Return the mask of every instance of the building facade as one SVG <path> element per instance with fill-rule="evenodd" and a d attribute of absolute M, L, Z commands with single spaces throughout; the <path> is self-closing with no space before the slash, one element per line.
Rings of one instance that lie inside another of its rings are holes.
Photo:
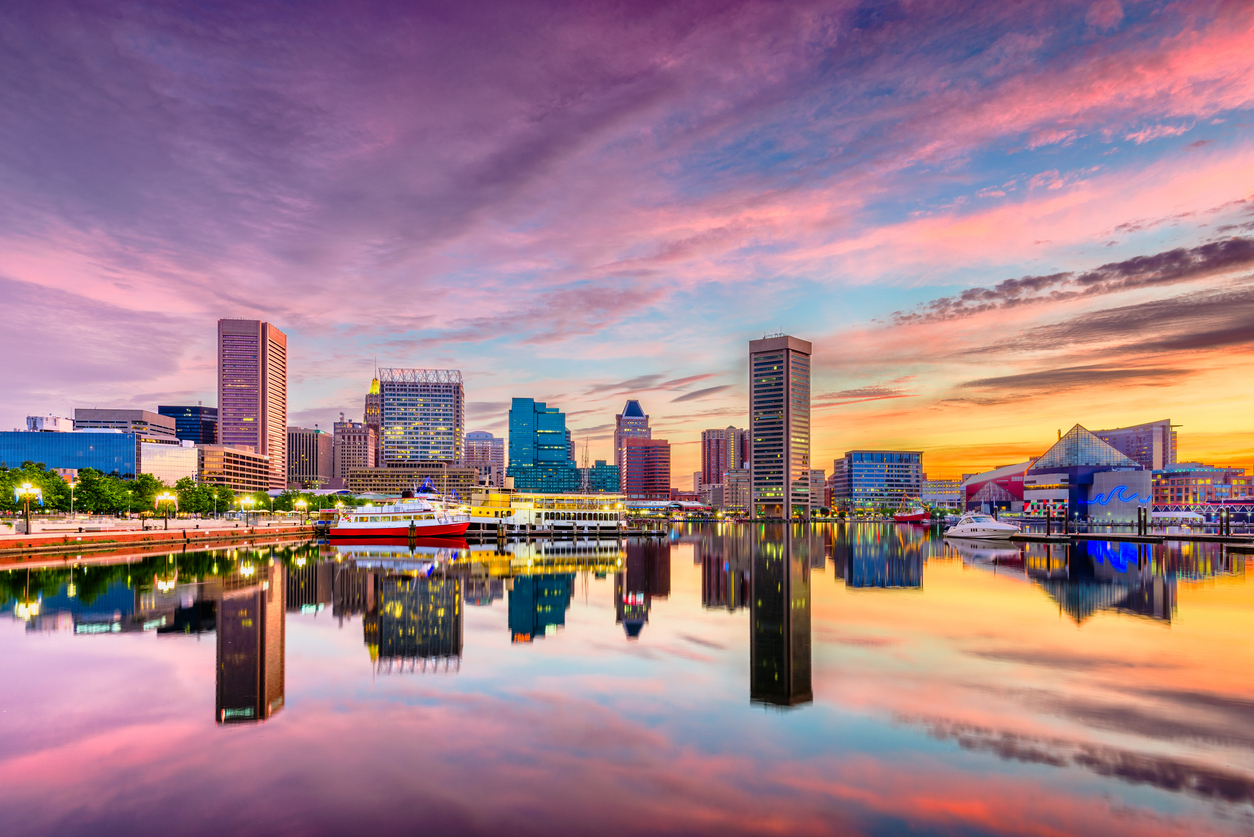
<path fill-rule="evenodd" d="M 628 400 L 620 414 L 616 416 L 614 441 L 615 447 L 615 464 L 619 467 L 620 479 L 620 491 L 626 492 L 627 467 L 624 457 L 625 440 L 630 438 L 651 439 L 651 430 L 648 417 L 637 400 Z"/>
<path fill-rule="evenodd" d="M 647 438 L 627 437 L 624 441 L 623 459 L 627 474 L 624 480 L 626 497 L 631 500 L 660 500 L 669 499 L 671 495 L 670 476 L 670 446 L 667 440 Z"/>
<path fill-rule="evenodd" d="M 1093 435 L 1148 470 L 1159 470 L 1175 464 L 1177 460 L 1177 434 L 1169 418 L 1144 424 L 1122 428 L 1093 431 Z"/>
<path fill-rule="evenodd" d="M 463 461 L 464 466 L 477 468 L 482 484 L 485 480 L 488 485 L 500 487 L 505 473 L 505 440 L 485 431 L 473 431 L 465 434 Z"/>
<path fill-rule="evenodd" d="M 353 470 L 376 467 L 378 439 L 374 429 L 363 423 L 344 419 L 341 413 L 341 420 L 333 424 L 332 451 L 332 480 L 346 481 L 349 472 Z M 344 482 L 337 482 L 341 487 Z"/>
<path fill-rule="evenodd" d="M 962 486 L 962 480 L 956 479 L 929 479 L 923 478 L 920 497 L 925 504 L 938 507 L 957 510 L 963 508 L 965 498 Z"/>
<path fill-rule="evenodd" d="M 1207 505 L 1240 502 L 1247 503 L 1254 500 L 1254 478 L 1242 468 L 1204 465 L 1196 462 L 1175 464 L 1152 473 L 1153 502 L 1155 506 L 1184 505 Z"/>
<path fill-rule="evenodd" d="M 750 507 L 750 474 L 748 469 L 731 469 L 725 473 L 725 480 L 723 486 L 723 502 L 722 507 L 725 512 L 736 514 L 747 514 Z"/>
<path fill-rule="evenodd" d="M 49 468 L 61 470 L 78 470 L 90 468 L 131 480 L 136 475 L 141 445 L 137 434 L 114 430 L 86 430 L 77 432 L 48 432 L 0 431 L 0 465 L 10 468 L 18 468 L 26 461 L 42 463 Z"/>
<path fill-rule="evenodd" d="M 579 468 L 581 482 L 580 491 L 584 493 L 614 494 L 619 492 L 620 480 L 620 472 L 617 466 L 608 464 L 605 460 L 596 460 L 591 467 Z"/>
<path fill-rule="evenodd" d="M 268 457 L 251 451 L 218 445 L 197 446 L 199 482 L 210 485 L 221 485 L 239 493 L 266 491 L 271 488 L 272 466 Z"/>
<path fill-rule="evenodd" d="M 1031 465 L 1024 477 L 1024 501 L 1032 512 L 1041 503 L 1058 504 L 1065 502 L 1065 512 L 1069 518 L 1111 519 L 1117 522 L 1129 521 L 1129 510 L 1137 506 L 1148 506 L 1152 501 L 1152 487 L 1149 471 L 1078 424 L 1057 441 L 1049 450 Z"/>
<path fill-rule="evenodd" d="M 135 434 L 143 441 L 178 443 L 175 419 L 146 410 L 124 409 L 98 409 L 76 408 L 74 418 L 74 430 L 110 429 Z"/>
<path fill-rule="evenodd" d="M 376 441 L 382 439 L 382 394 L 380 380 L 376 376 L 372 381 L 364 401 L 363 421 L 365 425 L 373 429 Z M 369 463 L 373 466 L 381 466 L 381 445 L 376 444 L 375 462 Z"/>
<path fill-rule="evenodd" d="M 574 462 L 570 459 L 564 415 L 560 410 L 529 398 L 513 398 L 509 415 L 508 463 L 507 476 L 512 477 L 516 491 L 536 493 L 570 493 L 579 491 L 581 479 Z"/>
<path fill-rule="evenodd" d="M 843 508 L 866 509 L 898 505 L 904 497 L 920 498 L 922 486 L 922 452 L 911 451 L 856 450 L 846 452 L 844 458 L 834 461 L 834 472 L 843 484 L 833 484 L 833 502 Z"/>
<path fill-rule="evenodd" d="M 380 464 L 384 466 L 430 461 L 439 461 L 456 464 L 462 461 L 465 430 L 465 401 L 462 374 L 457 370 L 413 369 L 379 369 L 381 403 L 382 453 Z"/>
<path fill-rule="evenodd" d="M 478 474 L 475 469 L 431 461 L 391 467 L 351 469 L 346 476 L 346 488 L 354 493 L 374 493 L 388 495 L 399 495 L 403 492 L 429 490 L 442 495 L 456 494 L 459 498 L 468 502 L 477 487 Z"/>
<path fill-rule="evenodd" d="M 749 342 L 750 408 L 750 464 L 752 517 L 789 518 L 796 512 L 808 518 L 810 511 L 810 415 L 811 343 L 794 337 L 782 335 Z"/>
<path fill-rule="evenodd" d="M 218 408 L 214 407 L 194 406 L 174 406 L 162 405 L 157 408 L 158 414 L 174 419 L 176 435 L 180 441 L 190 441 L 197 445 L 217 443 Z"/>
<path fill-rule="evenodd" d="M 702 455 L 701 485 L 722 484 L 726 471 L 747 467 L 749 435 L 745 430 L 729 426 L 727 428 L 702 431 L 701 439 Z"/>
<path fill-rule="evenodd" d="M 270 470 L 269 488 L 284 489 L 287 483 L 287 340 L 285 334 L 269 323 L 253 320 L 222 319 L 218 321 L 218 444 L 227 448 L 250 450 L 267 458 Z"/>
<path fill-rule="evenodd" d="M 199 469 L 199 457 L 196 445 L 188 440 L 176 445 L 144 442 L 140 443 L 141 473 L 151 474 L 167 486 L 173 487 L 179 480 L 185 478 L 198 479 Z"/>
<path fill-rule="evenodd" d="M 825 471 L 821 469 L 810 469 L 809 474 L 810 508 L 812 513 L 821 508 L 829 508 L 827 501 L 827 487 L 825 475 Z"/>
<path fill-rule="evenodd" d="M 27 431 L 32 432 L 71 432 L 74 428 L 72 419 L 50 415 L 44 416 L 30 416 L 26 417 Z"/>
<path fill-rule="evenodd" d="M 333 435 L 316 428 L 289 427 L 287 435 L 288 467 L 288 487 L 317 488 L 328 485 L 334 475 Z"/>

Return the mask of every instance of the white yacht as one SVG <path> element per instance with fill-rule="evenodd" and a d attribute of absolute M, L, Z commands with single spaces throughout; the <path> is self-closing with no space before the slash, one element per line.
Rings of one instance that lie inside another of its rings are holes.
<path fill-rule="evenodd" d="M 964 514 L 957 523 L 946 529 L 944 533 L 947 538 L 961 538 L 985 540 L 990 539 L 1007 539 L 1020 532 L 1020 527 L 997 520 L 990 515 L 976 512 Z"/>

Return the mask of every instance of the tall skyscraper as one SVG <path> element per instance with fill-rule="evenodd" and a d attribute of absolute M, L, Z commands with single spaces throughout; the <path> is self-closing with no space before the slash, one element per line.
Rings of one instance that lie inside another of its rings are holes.
<path fill-rule="evenodd" d="M 505 474 L 505 440 L 485 431 L 472 431 L 465 435 L 463 454 L 463 465 L 476 468 L 481 478 L 486 477 L 491 485 L 501 485 L 500 478 Z"/>
<path fill-rule="evenodd" d="M 730 427 L 703 431 L 701 439 L 702 451 L 702 483 L 711 485 L 724 483 L 724 475 L 727 471 L 746 467 L 747 441 L 747 434 L 745 430 Z"/>
<path fill-rule="evenodd" d="M 751 516 L 788 519 L 795 510 L 808 517 L 810 513 L 810 415 L 811 343 L 785 334 L 749 341 L 750 358 Z"/>
<path fill-rule="evenodd" d="M 376 440 L 382 439 L 382 393 L 379 379 L 375 377 L 372 381 L 364 402 L 364 424 L 373 429 Z M 370 466 L 381 466 L 381 446 L 376 446 L 375 459 Z"/>
<path fill-rule="evenodd" d="M 513 398 L 509 415 L 509 461 L 507 475 L 515 479 L 515 488 L 520 491 L 547 493 L 562 493 L 579 491 L 580 475 L 569 455 L 564 415 L 560 410 L 529 398 Z"/>
<path fill-rule="evenodd" d="M 465 401 L 462 374 L 457 370 L 450 370 L 385 368 L 378 370 L 381 397 L 382 455 L 381 465 L 388 467 L 413 462 L 440 461 L 456 465 L 462 461 L 465 417 Z"/>
<path fill-rule="evenodd" d="M 269 323 L 253 320 L 221 319 L 218 323 L 218 384 L 219 416 L 218 441 L 222 446 L 245 449 L 270 457 L 270 488 L 284 489 L 287 481 L 286 431 L 287 427 L 287 340 L 285 334 Z"/>
<path fill-rule="evenodd" d="M 648 416 L 644 412 L 638 400 L 627 400 L 622 412 L 616 418 L 616 423 L 614 439 L 615 445 L 615 463 L 619 466 L 620 480 L 620 491 L 626 493 L 626 478 L 627 472 L 626 463 L 624 458 L 625 440 L 629 438 L 650 439 L 651 435 Z"/>

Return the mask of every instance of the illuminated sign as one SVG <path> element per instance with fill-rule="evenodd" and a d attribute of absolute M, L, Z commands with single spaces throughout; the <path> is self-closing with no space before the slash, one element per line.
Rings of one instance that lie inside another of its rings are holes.
<path fill-rule="evenodd" d="M 1132 491 L 1126 486 L 1121 485 L 1116 487 L 1105 493 L 1098 494 L 1091 498 L 1091 502 L 1101 505 L 1105 505 L 1112 499 L 1127 503 L 1136 503 L 1147 504 L 1152 500 L 1152 495 L 1145 495 L 1143 498 L 1139 495 Z M 1131 493 L 1130 497 L 1124 495 L 1126 493 Z"/>

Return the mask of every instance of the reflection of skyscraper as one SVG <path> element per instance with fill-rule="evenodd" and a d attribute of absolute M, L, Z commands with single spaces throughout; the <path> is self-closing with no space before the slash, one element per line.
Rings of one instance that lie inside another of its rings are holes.
<path fill-rule="evenodd" d="M 805 556 L 794 555 L 792 538 L 785 526 L 768 525 L 757 542 L 752 571 L 750 696 L 752 702 L 783 706 L 791 706 L 812 702 L 809 562 Z"/>
<path fill-rule="evenodd" d="M 291 611 L 312 612 L 320 610 L 333 604 L 333 575 L 335 564 L 329 561 L 311 561 L 301 566 L 294 566 L 288 569 L 286 600 L 286 609 Z"/>
<path fill-rule="evenodd" d="M 520 576 L 514 578 L 508 601 L 508 622 L 513 642 L 531 642 L 535 637 L 554 632 L 565 624 L 565 613 L 573 597 L 574 573 Z"/>
<path fill-rule="evenodd" d="M 644 625 L 647 621 L 653 598 L 666 598 L 670 591 L 670 543 L 647 540 L 628 540 L 623 570 L 615 576 L 615 596 L 616 622 L 623 625 L 628 638 L 638 638 Z"/>
<path fill-rule="evenodd" d="M 694 556 L 702 568 L 702 605 L 707 608 L 724 608 L 731 611 L 746 607 L 748 602 L 750 569 L 752 565 L 752 551 L 748 533 L 737 529 L 726 533 L 705 532 L 694 545 Z"/>
<path fill-rule="evenodd" d="M 460 659 L 463 641 L 462 582 L 460 578 L 440 577 L 385 576 L 380 580 L 378 615 L 378 668 L 386 671 L 426 669 L 429 663 L 443 663 L 446 667 Z"/>
<path fill-rule="evenodd" d="M 283 565 L 277 563 L 260 566 L 252 576 L 234 576 L 224 580 L 222 598 L 218 608 L 216 720 L 220 723 L 252 722 L 266 719 L 283 707 L 285 694 L 285 575 Z"/>
<path fill-rule="evenodd" d="M 504 580 L 500 578 L 493 578 L 485 576 L 469 577 L 464 580 L 464 599 L 466 604 L 474 606 L 489 606 L 494 601 L 504 598 Z"/>

